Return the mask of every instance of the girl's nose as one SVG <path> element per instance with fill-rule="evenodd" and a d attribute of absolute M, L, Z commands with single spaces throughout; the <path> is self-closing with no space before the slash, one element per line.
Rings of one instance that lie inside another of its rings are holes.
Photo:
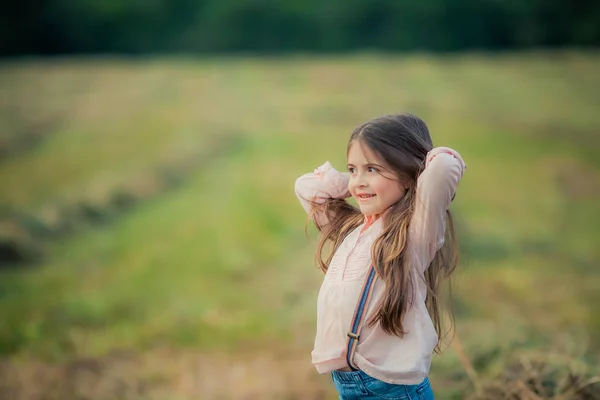
<path fill-rule="evenodd" d="M 358 186 L 361 187 L 366 187 L 368 185 L 367 181 L 364 176 L 365 175 L 359 175 L 357 181 Z"/>

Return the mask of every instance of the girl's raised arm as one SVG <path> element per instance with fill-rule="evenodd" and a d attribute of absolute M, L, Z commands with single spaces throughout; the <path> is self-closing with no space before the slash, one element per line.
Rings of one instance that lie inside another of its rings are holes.
<path fill-rule="evenodd" d="M 425 169 L 418 178 L 416 201 L 411 227 L 410 238 L 414 252 L 419 261 L 418 265 L 428 266 L 439 249 L 443 246 L 446 226 L 446 212 L 450 205 L 466 166 L 460 154 L 449 147 L 436 147 L 427 154 Z"/>
<path fill-rule="evenodd" d="M 333 198 L 338 199 L 345 199 L 351 196 L 348 190 L 349 173 L 344 173 L 337 171 L 328 161 L 310 173 L 304 174 L 297 179 L 295 183 L 295 192 L 301 204 L 307 213 L 311 213 L 314 204 L 323 204 L 328 200 Z M 324 226 L 329 222 L 327 217 L 322 210 L 313 215 L 313 219 L 318 226 Z"/>

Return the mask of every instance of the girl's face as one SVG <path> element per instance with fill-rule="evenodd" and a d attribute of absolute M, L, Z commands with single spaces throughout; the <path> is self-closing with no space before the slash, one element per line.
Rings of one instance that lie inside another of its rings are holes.
<path fill-rule="evenodd" d="M 360 141 L 356 141 L 350 145 L 348 156 L 348 169 L 350 173 L 348 188 L 351 194 L 359 206 L 362 213 L 366 216 L 375 216 L 381 214 L 389 207 L 403 198 L 406 192 L 406 186 L 399 180 L 397 176 L 385 162 L 385 161 Z"/>

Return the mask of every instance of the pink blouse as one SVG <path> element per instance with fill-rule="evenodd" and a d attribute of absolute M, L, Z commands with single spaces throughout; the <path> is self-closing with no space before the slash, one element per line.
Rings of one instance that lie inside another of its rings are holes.
<path fill-rule="evenodd" d="M 418 384 L 428 375 L 433 350 L 439 340 L 425 305 L 427 290 L 423 277 L 424 272 L 444 242 L 446 212 L 466 167 L 460 155 L 454 150 L 439 146 L 428 153 L 425 168 L 418 180 L 415 209 L 409 229 L 407 251 L 408 259 L 413 269 L 414 303 L 405 316 L 403 325 L 407 333 L 403 338 L 386 334 L 378 324 L 372 327 L 364 323 L 355 357 L 355 364 L 367 374 L 377 379 L 394 384 Z M 364 223 L 347 236 L 335 253 L 325 275 L 317 300 L 317 326 L 312 361 L 319 373 L 327 373 L 333 370 L 346 368 L 346 343 L 347 335 L 358 299 L 371 262 L 371 245 L 382 230 L 381 217 L 366 228 Z M 309 200 L 323 202 L 328 198 L 346 198 L 350 196 L 348 189 L 348 175 L 338 172 L 327 162 L 312 172 L 297 178 L 294 191 L 307 213 L 311 211 Z M 377 280 L 365 318 L 369 319 L 385 288 L 382 280 Z M 313 216 L 321 223 L 327 223 L 327 217 L 323 214 Z"/>

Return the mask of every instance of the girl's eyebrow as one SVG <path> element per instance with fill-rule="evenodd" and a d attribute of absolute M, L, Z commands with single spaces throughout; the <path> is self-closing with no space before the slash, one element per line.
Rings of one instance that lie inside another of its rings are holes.
<path fill-rule="evenodd" d="M 365 165 L 368 166 L 372 166 L 377 167 L 381 169 L 385 169 L 385 167 L 381 165 L 374 163 L 369 163 Z"/>
<path fill-rule="evenodd" d="M 382 169 L 386 169 L 385 167 L 375 163 L 367 163 L 362 166 L 367 167 L 376 167 Z M 347 166 L 350 167 L 355 167 L 355 165 L 350 163 L 348 163 Z"/>

